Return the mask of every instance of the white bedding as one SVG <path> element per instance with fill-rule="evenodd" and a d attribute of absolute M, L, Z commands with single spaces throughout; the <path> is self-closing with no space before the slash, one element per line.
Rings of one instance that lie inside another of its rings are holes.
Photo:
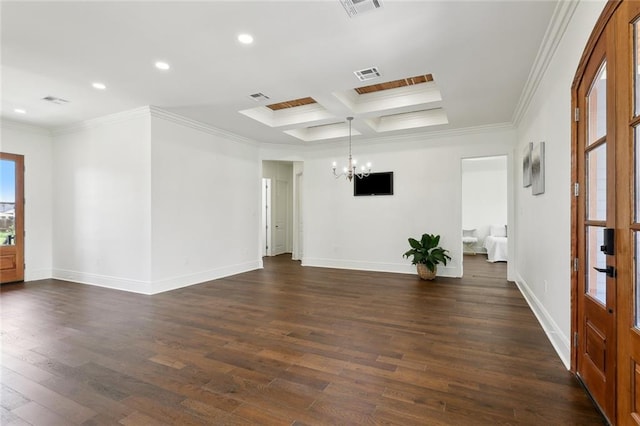
<path fill-rule="evenodd" d="M 485 238 L 484 245 L 487 250 L 488 260 L 490 262 L 507 261 L 508 257 L 508 241 L 507 237 L 502 237 L 494 236 L 490 235 Z"/>

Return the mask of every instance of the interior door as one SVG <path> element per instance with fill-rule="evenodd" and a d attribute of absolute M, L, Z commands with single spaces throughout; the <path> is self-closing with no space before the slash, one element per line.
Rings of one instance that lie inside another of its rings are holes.
<path fill-rule="evenodd" d="M 284 180 L 276 180 L 276 187 L 274 213 L 275 217 L 274 224 L 274 255 L 282 254 L 286 252 L 287 247 L 288 213 L 288 204 L 289 182 Z"/>
<path fill-rule="evenodd" d="M 301 173 L 296 175 L 297 185 L 296 183 L 297 193 L 296 201 L 297 223 L 297 259 L 303 259 L 303 243 L 304 229 L 303 225 L 302 204 L 302 196 L 303 174 Z"/>
<path fill-rule="evenodd" d="M 267 178 L 262 178 L 262 223 L 263 237 L 264 239 L 262 247 L 262 256 L 266 256 L 271 255 L 271 179 Z"/>
<path fill-rule="evenodd" d="M 612 114 L 615 104 L 612 56 L 614 55 L 614 33 L 611 29 L 603 32 L 594 47 L 577 90 L 577 102 L 579 121 L 577 140 L 577 172 L 579 184 L 577 218 L 578 280 L 577 301 L 577 373 L 599 407 L 612 423 L 615 419 L 616 343 L 615 321 L 617 308 L 616 303 L 615 250 L 605 245 L 605 232 L 615 227 L 615 128 L 612 124 Z"/>
<path fill-rule="evenodd" d="M 24 281 L 24 179 L 24 158 L 20 155 L 4 153 L 0 153 L 0 283 Z"/>

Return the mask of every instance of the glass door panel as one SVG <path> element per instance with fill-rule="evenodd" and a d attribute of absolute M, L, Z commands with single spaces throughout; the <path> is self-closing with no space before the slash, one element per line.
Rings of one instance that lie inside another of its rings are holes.
<path fill-rule="evenodd" d="M 635 296 L 634 317 L 634 324 L 635 328 L 640 328 L 640 269 L 638 264 L 638 260 L 640 257 L 640 232 L 635 231 L 634 234 L 634 276 L 634 292 Z"/>
<path fill-rule="evenodd" d="M 593 268 L 606 269 L 606 261 L 605 254 L 599 249 L 603 244 L 603 233 L 604 227 L 596 226 L 587 226 L 586 234 L 587 244 L 586 279 L 586 284 L 585 288 L 586 294 L 590 296 L 601 304 L 606 306 L 606 300 L 607 278 L 606 274 L 597 271 Z"/>
<path fill-rule="evenodd" d="M 587 130 L 588 135 L 587 144 L 589 145 L 600 139 L 606 135 L 606 120 L 607 116 L 606 111 L 607 81 L 607 64 L 605 60 L 601 66 L 595 79 L 589 91 L 587 98 L 588 129 Z"/>
<path fill-rule="evenodd" d="M 16 184 L 16 162 L 11 160 L 3 159 L 0 162 L 0 245 L 6 246 L 9 245 L 15 245 L 15 225 L 16 203 L 16 196 L 15 192 Z"/>
<path fill-rule="evenodd" d="M 640 148 L 639 144 L 640 138 L 640 127 L 636 127 L 634 131 L 634 175 L 635 173 L 633 184 L 634 182 L 634 210 L 635 208 L 634 217 L 634 222 L 640 222 Z"/>
<path fill-rule="evenodd" d="M 634 102 L 635 106 L 634 111 L 635 111 L 634 115 L 636 116 L 640 115 L 640 42 L 640 30 L 639 23 L 637 20 L 633 25 L 633 35 L 634 45 L 633 49 L 634 63 L 633 70 L 635 91 Z"/>
<path fill-rule="evenodd" d="M 606 220 L 607 194 L 607 157 L 606 153 L 607 145 L 603 143 L 587 153 L 586 165 L 587 169 L 587 220 Z"/>

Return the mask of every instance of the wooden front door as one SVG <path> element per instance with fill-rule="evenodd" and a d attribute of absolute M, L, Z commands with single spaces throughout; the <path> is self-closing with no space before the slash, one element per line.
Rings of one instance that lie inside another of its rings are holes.
<path fill-rule="evenodd" d="M 24 277 L 24 187 L 23 183 L 24 169 L 24 161 L 23 156 L 14 154 L 0 153 L 0 283 L 23 281 Z"/>
<path fill-rule="evenodd" d="M 575 144 L 575 173 L 581 189 L 576 205 L 576 252 L 580 266 L 575 277 L 574 294 L 576 305 L 573 327 L 577 335 L 577 344 L 574 348 L 573 367 L 612 424 L 640 425 L 640 225 L 640 1 L 610 1 L 606 6 L 587 46 L 574 82 L 574 105 L 579 108 L 579 120 L 574 128 Z M 604 272 L 595 271 L 594 266 Z"/>
<path fill-rule="evenodd" d="M 617 85 L 616 124 L 619 135 L 616 154 L 617 162 L 616 166 L 618 185 L 616 189 L 616 246 L 618 262 L 617 289 L 619 304 L 618 322 L 619 342 L 618 371 L 618 419 L 620 424 L 640 424 L 640 270 L 638 266 L 640 254 L 640 1 L 627 1 L 620 5 L 613 16 L 611 24 L 617 29 L 616 46 L 619 53 L 616 61 L 618 69 L 616 76 Z"/>
<path fill-rule="evenodd" d="M 606 416 L 612 421 L 615 417 L 615 393 L 616 343 L 615 316 L 617 310 L 615 288 L 615 250 L 605 246 L 605 234 L 615 227 L 614 201 L 615 177 L 615 147 L 616 141 L 615 128 L 612 124 L 612 110 L 615 105 L 611 57 L 614 53 L 614 35 L 609 31 L 604 31 L 596 42 L 577 90 L 577 116 L 578 120 L 577 149 L 578 200 L 577 207 L 577 234 L 578 274 L 576 343 L 577 347 L 577 365 L 576 372 Z"/>

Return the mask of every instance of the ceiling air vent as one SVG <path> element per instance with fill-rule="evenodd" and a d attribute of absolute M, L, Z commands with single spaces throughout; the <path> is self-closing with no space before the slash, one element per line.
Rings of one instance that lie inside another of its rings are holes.
<path fill-rule="evenodd" d="M 255 93 L 248 96 L 257 102 L 265 100 L 270 99 L 269 97 L 260 92 L 259 93 Z"/>
<path fill-rule="evenodd" d="M 372 67 L 370 68 L 357 71 L 353 72 L 360 81 L 365 81 L 377 78 L 381 76 L 380 72 L 378 71 L 377 67 Z"/>
<path fill-rule="evenodd" d="M 69 101 L 64 99 L 52 96 L 47 96 L 41 99 L 43 100 L 57 104 L 64 104 L 69 103 Z"/>
<path fill-rule="evenodd" d="M 381 8 L 381 0 L 340 0 L 347 13 L 349 17 L 353 17 L 362 13 Z"/>

